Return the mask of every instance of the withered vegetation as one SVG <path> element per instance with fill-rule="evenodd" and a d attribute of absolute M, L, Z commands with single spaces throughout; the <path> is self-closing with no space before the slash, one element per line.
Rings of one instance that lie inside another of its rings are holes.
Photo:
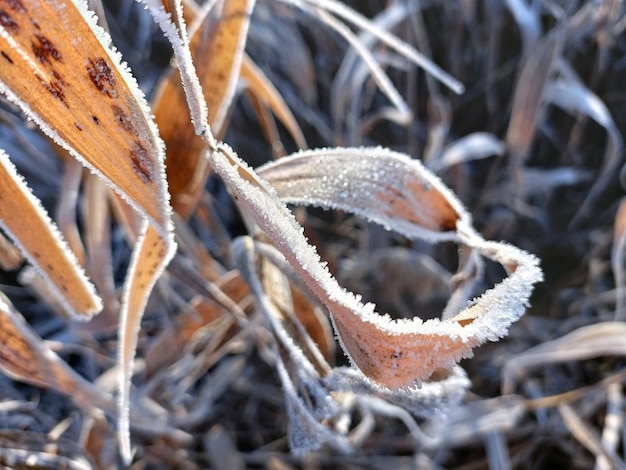
<path fill-rule="evenodd" d="M 436 468 L 473 469 L 626 468 L 624 406 L 626 335 L 626 217 L 623 131 L 626 127 L 626 6 L 616 1 L 494 1 L 308 0 L 208 1 L 214 9 L 193 2 L 163 1 L 102 0 L 88 3 L 128 67 L 121 67 L 107 47 L 94 56 L 88 44 L 68 46 L 30 16 L 35 0 L 0 0 L 0 205 L 0 465 L 11 468 L 118 468 L 132 457 L 131 468 L 306 468 Z M 179 27 L 188 25 L 190 57 Z M 9 70 L 38 70 L 23 80 Z M 81 71 L 85 88 L 73 83 L 73 70 Z M 296 221 L 327 267 L 304 242 Z M 102 309 L 87 321 L 75 321 L 75 316 Z M 149 108 L 129 77 L 132 72 Z M 202 93 L 192 85 L 197 70 Z"/>

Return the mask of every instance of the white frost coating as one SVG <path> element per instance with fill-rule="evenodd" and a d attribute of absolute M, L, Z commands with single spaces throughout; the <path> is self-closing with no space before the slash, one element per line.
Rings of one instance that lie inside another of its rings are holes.
<path fill-rule="evenodd" d="M 148 220 L 144 219 L 139 235 L 136 240 L 128 272 L 125 281 L 122 297 L 118 337 L 119 349 L 118 356 L 122 363 L 122 372 L 119 377 L 120 385 L 118 401 L 119 408 L 118 427 L 118 432 L 120 447 L 120 452 L 125 462 L 130 464 L 131 456 L 130 439 L 129 400 L 135 353 L 142 314 L 155 284 L 176 252 L 176 244 L 169 238 L 165 239 L 167 251 L 156 267 L 154 272 L 150 277 L 145 287 L 140 288 L 144 293 L 135 311 L 131 312 L 129 308 L 129 300 L 133 286 L 134 274 L 137 270 L 143 245 L 149 228 Z"/>
<path fill-rule="evenodd" d="M 26 197 L 36 211 L 40 219 L 45 222 L 55 242 L 58 249 L 70 263 L 84 288 L 93 299 L 95 306 L 94 311 L 82 312 L 76 312 L 65 299 L 64 295 L 55 285 L 33 256 L 24 247 L 20 242 L 19 234 L 14 234 L 9 226 L 8 227 L 0 217 L 0 225 L 8 236 L 35 268 L 37 272 L 46 282 L 49 289 L 53 292 L 63 308 L 76 319 L 89 320 L 91 316 L 102 309 L 102 300 L 98 297 L 94 285 L 88 279 L 75 256 L 63 238 L 56 225 L 49 217 L 38 198 L 32 192 L 25 181 L 19 174 L 6 153 L 0 148 L 0 163 L 12 177 L 19 189 Z"/>
<path fill-rule="evenodd" d="M 395 217 L 381 196 L 385 195 L 391 199 L 405 199 L 411 202 L 411 208 L 424 219 L 438 218 L 437 207 L 430 207 L 427 201 L 418 201 L 406 184 L 418 183 L 425 187 L 432 188 L 434 193 L 441 194 L 461 219 L 470 221 L 471 217 L 456 197 L 441 181 L 438 177 L 425 170 L 420 162 L 405 155 L 385 148 L 341 148 L 304 151 L 274 161 L 257 168 L 257 173 L 272 185 L 281 199 L 288 203 L 319 206 L 326 208 L 339 209 L 354 213 L 412 238 L 423 238 L 432 242 L 459 239 L 455 231 L 432 230 L 408 221 L 402 216 Z"/>
<path fill-rule="evenodd" d="M 197 135 L 202 135 L 209 127 L 207 119 L 207 110 L 202 89 L 197 76 L 189 47 L 189 41 L 182 14 L 180 0 L 176 0 L 176 8 L 179 22 L 181 26 L 179 30 L 172 21 L 171 15 L 165 11 L 162 0 L 136 0 L 147 6 L 154 19 L 170 42 L 177 60 L 181 78 L 190 110 L 190 115 Z"/>

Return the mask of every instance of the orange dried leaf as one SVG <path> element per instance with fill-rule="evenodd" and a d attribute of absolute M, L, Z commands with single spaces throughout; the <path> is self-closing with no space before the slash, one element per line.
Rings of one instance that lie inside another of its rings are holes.
<path fill-rule="evenodd" d="M 79 376 L 56 355 L 30 328 L 21 316 L 4 296 L 0 294 L 0 369 L 11 377 L 34 385 L 53 389 L 72 397 L 76 403 L 89 408 L 97 405 L 108 412 L 114 412 L 115 404 L 113 398 L 109 396 Z"/>
<path fill-rule="evenodd" d="M 299 148 L 306 148 L 307 146 L 304 136 L 295 118 L 287 105 L 282 98 L 279 92 L 263 72 L 252 60 L 249 56 L 245 55 L 241 65 L 241 76 L 245 81 L 250 93 L 252 94 L 265 105 L 269 107 L 287 129 Z"/>
<path fill-rule="evenodd" d="M 236 157 L 226 146 L 221 149 L 224 160 L 212 157 L 212 163 L 228 184 L 238 201 L 280 251 L 310 289 L 328 308 L 345 351 L 357 367 L 378 384 L 388 387 L 410 386 L 427 378 L 439 369 L 452 367 L 461 358 L 469 356 L 473 347 L 504 335 L 508 326 L 522 314 L 534 284 L 543 278 L 537 259 L 520 250 L 505 244 L 485 241 L 471 228 L 469 215 L 452 193 L 417 161 L 395 152 L 379 148 L 341 149 L 327 149 L 305 152 L 265 165 L 258 173 L 273 184 L 279 196 L 289 202 L 341 209 L 359 214 L 411 237 L 433 241 L 454 240 L 509 268 L 510 275 L 456 316 L 445 320 L 434 319 L 423 321 L 419 318 L 395 320 L 375 312 L 373 304 L 363 305 L 357 297 L 341 288 L 320 261 L 319 256 L 303 237 L 302 230 L 277 200 L 268 184 Z"/>
<path fill-rule="evenodd" d="M 108 40 L 96 24 L 92 14 L 82 10 L 72 1 L 45 2 L 34 0 L 2 2 L 2 22 L 0 26 L 0 91 L 21 107 L 28 116 L 39 124 L 43 131 L 91 169 L 100 175 L 139 211 L 150 219 L 166 234 L 167 228 L 166 191 L 162 176 L 161 145 L 154 126 L 134 80 L 120 63 L 120 57 L 108 48 Z"/>
<path fill-rule="evenodd" d="M 38 201 L 20 177 L 4 152 L 0 151 L 0 224 L 39 272 L 48 282 L 52 290 L 67 312 L 88 318 L 102 308 L 101 302 L 77 261 L 61 237 L 58 231 Z"/>
<path fill-rule="evenodd" d="M 212 3 L 204 11 L 201 17 L 194 23 L 190 43 L 191 54 L 200 80 L 208 110 L 208 123 L 218 131 L 222 128 L 235 91 L 252 8 L 255 0 L 225 0 L 217 4 Z M 186 97 L 178 71 L 172 71 L 161 84 L 155 98 L 153 107 L 156 121 L 167 146 L 167 174 L 174 210 L 184 218 L 188 218 L 197 204 L 209 171 L 206 160 L 201 157 L 205 147 L 201 138 L 197 136 L 190 118 Z"/>

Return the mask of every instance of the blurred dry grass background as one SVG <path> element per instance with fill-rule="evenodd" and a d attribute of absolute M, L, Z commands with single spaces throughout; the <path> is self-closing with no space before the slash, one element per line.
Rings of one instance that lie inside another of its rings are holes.
<path fill-rule="evenodd" d="M 235 308 L 243 317 L 251 312 L 252 300 L 241 282 L 223 275 L 231 268 L 227 243 L 244 228 L 221 182 L 211 177 L 199 211 L 179 233 L 181 249 L 151 298 L 140 337 L 135 394 L 172 416 L 171 425 L 185 433 L 154 436 L 150 429 L 134 430 L 138 449 L 133 468 L 433 468 L 482 469 L 624 468 L 624 396 L 626 332 L 623 294 L 615 283 L 622 269 L 618 211 L 624 192 L 622 132 L 626 127 L 626 8 L 622 2 L 490 0 L 444 1 L 351 1 L 347 3 L 426 54 L 465 85 L 466 92 L 458 96 L 378 43 L 370 46 L 411 109 L 411 122 L 398 124 L 386 118 L 386 102 L 338 34 L 306 14 L 277 1 L 264 0 L 255 7 L 246 51 L 271 79 L 298 120 L 310 148 L 337 145 L 382 145 L 424 160 L 462 200 L 486 239 L 506 240 L 540 257 L 546 280 L 536 290 L 527 314 L 511 328 L 508 338 L 478 348 L 475 357 L 462 363 L 473 385 L 464 405 L 453 413 L 446 441 L 435 449 L 419 445 L 398 417 L 372 416 L 372 428 L 355 456 L 319 451 L 298 459 L 288 453 L 283 395 L 262 320 L 252 315 L 244 324 L 235 316 L 219 317 L 219 309 Z M 437 282 L 443 268 L 454 272 L 456 256 L 452 246 L 424 247 L 340 212 L 298 211 L 308 235 L 343 284 L 398 317 L 422 311 L 424 318 L 439 311 L 448 294 L 445 283 Z M 88 425 L 70 400 L 57 394 L 14 382 L 2 375 L 0 385 L 0 462 L 7 458 L 3 449 L 23 449 L 38 453 L 40 466 L 80 468 L 82 454 L 100 455 L 99 467 L 115 465 L 114 451 L 106 452 L 109 428 Z M 114 366 L 117 339 L 104 318 L 98 328 L 66 323 L 19 281 L 28 271 L 22 268 L 0 271 L 2 288 L 38 333 L 78 372 L 113 392 L 116 382 L 100 374 Z M 104 2 L 111 35 L 148 95 L 170 60 L 169 47 L 140 5 L 123 0 Z M 58 203 L 64 169 L 45 140 L 4 102 L 0 110 L 0 143 L 52 214 Z M 224 139 L 254 166 L 297 148 L 287 131 L 276 123 L 281 142 L 268 143 L 250 100 L 243 94 L 236 101 Z M 168 331 L 176 331 L 189 303 L 201 313 L 203 326 L 180 351 Z M 212 271 L 227 299 L 220 306 L 192 304 L 206 289 L 207 271 Z M 119 231 L 113 230 L 113 268 L 120 283 L 130 254 Z M 53 436 L 60 444 L 57 452 L 46 451 L 41 435 Z M 490 265 L 484 286 L 498 282 L 504 274 Z M 419 257 L 425 253 L 441 264 L 433 267 Z M 204 249 L 216 259 L 202 267 Z"/>

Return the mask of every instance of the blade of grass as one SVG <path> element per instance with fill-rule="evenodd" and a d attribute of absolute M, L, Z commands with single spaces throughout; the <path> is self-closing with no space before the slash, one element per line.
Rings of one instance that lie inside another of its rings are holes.
<path fill-rule="evenodd" d="M 92 284 L 87 279 L 82 268 L 62 238 L 57 228 L 47 215 L 40 202 L 31 192 L 19 175 L 6 154 L 0 149 L 0 225 L 11 238 L 50 286 L 52 291 L 67 312 L 78 318 L 87 319 L 102 308 L 101 300 L 96 294 Z"/>

